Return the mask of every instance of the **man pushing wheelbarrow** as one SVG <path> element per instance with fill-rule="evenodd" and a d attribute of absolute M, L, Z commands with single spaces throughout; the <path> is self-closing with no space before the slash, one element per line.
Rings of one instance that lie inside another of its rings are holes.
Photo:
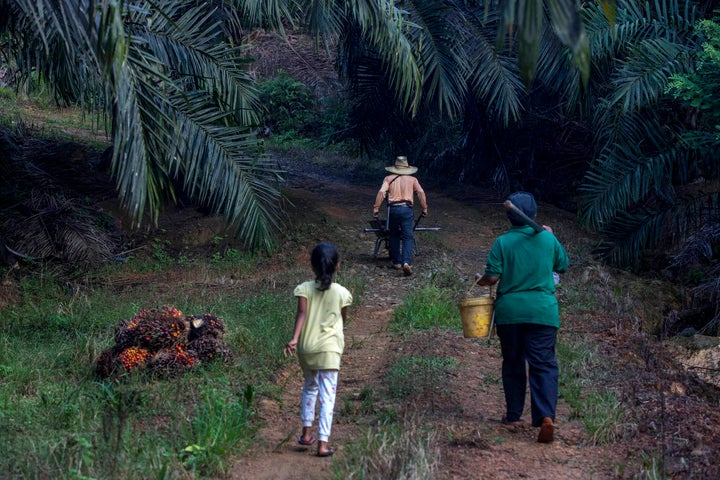
<path fill-rule="evenodd" d="M 403 270 L 405 276 L 411 275 L 415 244 L 414 231 L 416 227 L 414 216 L 414 198 L 416 194 L 422 210 L 421 217 L 425 217 L 429 214 L 425 193 L 417 179 L 413 175 L 419 169 L 408 164 L 407 156 L 397 156 L 394 166 L 384 167 L 392 174 L 385 177 L 376 198 L 373 208 L 373 217 L 378 219 L 380 207 L 385 200 L 388 208 L 387 215 L 387 228 L 389 235 L 390 255 L 393 269 Z"/>

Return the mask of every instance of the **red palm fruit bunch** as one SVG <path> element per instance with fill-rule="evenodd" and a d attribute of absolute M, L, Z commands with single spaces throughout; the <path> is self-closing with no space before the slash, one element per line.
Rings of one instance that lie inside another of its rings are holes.
<path fill-rule="evenodd" d="M 124 350 L 118 355 L 118 359 L 122 364 L 126 371 L 131 371 L 144 364 L 150 355 L 150 352 L 146 349 L 137 346 L 133 346 Z"/>
<path fill-rule="evenodd" d="M 193 351 L 187 350 L 180 345 L 177 345 L 173 347 L 164 349 L 160 351 L 152 358 L 148 364 L 148 368 L 155 373 L 168 375 L 172 375 L 180 373 L 199 364 L 199 360 Z"/>
<path fill-rule="evenodd" d="M 128 327 L 135 331 L 135 337 L 138 344 L 154 351 L 173 346 L 185 341 L 188 325 L 185 321 L 182 312 L 176 308 L 171 306 L 163 306 L 156 309 L 143 309 L 128 323 Z"/>
<path fill-rule="evenodd" d="M 200 360 L 209 361 L 218 358 L 222 358 L 225 363 L 232 359 L 232 355 L 229 349 L 223 344 L 222 340 L 225 330 L 225 326 L 220 318 L 210 313 L 188 316 L 186 319 L 190 327 L 188 348 L 195 352 Z"/>
<path fill-rule="evenodd" d="M 231 361 L 233 357 L 232 353 L 226 345 L 219 339 L 211 337 L 200 337 L 190 342 L 189 342 L 187 346 L 189 350 L 195 353 L 200 360 L 205 361 L 210 361 L 219 358 L 225 363 Z"/>
<path fill-rule="evenodd" d="M 201 363 L 220 357 L 226 361 L 232 358 L 231 352 L 222 342 L 225 326 L 218 316 L 209 313 L 185 317 L 180 310 L 171 306 L 164 306 L 154 309 L 142 309 L 132 319 L 122 322 L 115 330 L 115 346 L 103 351 L 96 361 L 96 372 L 99 376 L 106 377 L 116 374 L 146 368 L 153 372 L 168 374 L 180 373 Z"/>

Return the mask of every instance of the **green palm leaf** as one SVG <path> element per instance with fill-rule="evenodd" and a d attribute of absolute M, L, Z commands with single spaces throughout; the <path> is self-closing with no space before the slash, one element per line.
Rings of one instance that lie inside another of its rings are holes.
<path fill-rule="evenodd" d="M 467 57 L 464 50 L 464 44 L 467 39 L 467 30 L 463 16 L 454 8 L 453 2 L 440 0 L 436 1 L 413 2 L 414 8 L 410 10 L 412 21 L 421 28 L 410 31 L 416 35 L 412 42 L 416 45 L 417 56 L 423 79 L 423 94 L 441 115 L 446 113 L 453 117 L 458 115 L 462 110 L 466 93 L 466 79 L 469 68 Z"/>
<path fill-rule="evenodd" d="M 468 13 L 467 22 L 473 41 L 467 43 L 467 53 L 469 60 L 470 70 L 468 74 L 468 87 L 475 101 L 485 106 L 490 118 L 499 119 L 506 125 L 513 121 L 519 121 L 522 109 L 522 102 L 521 97 L 525 90 L 517 63 L 512 56 L 503 55 L 490 40 L 497 33 L 499 18 L 495 13 L 477 9 Z"/>
<path fill-rule="evenodd" d="M 667 219 L 672 218 L 676 215 L 674 207 L 661 210 L 655 210 L 643 209 L 633 214 L 625 212 L 618 216 L 612 224 L 599 232 L 603 239 L 593 252 L 602 257 L 610 263 L 617 266 L 626 265 L 634 265 L 641 251 L 654 247 L 658 239 L 662 237 Z"/>
<path fill-rule="evenodd" d="M 683 62 L 683 58 L 688 59 L 686 46 L 669 42 L 662 39 L 648 39 L 638 43 L 630 50 L 628 59 L 624 61 L 614 75 L 614 93 L 610 99 L 611 105 L 616 105 L 625 110 L 633 110 L 657 103 L 664 94 L 671 75 L 686 72 L 692 67 L 687 60 Z"/>
<path fill-rule="evenodd" d="M 603 225 L 611 223 L 620 217 L 634 205 L 644 201 L 653 194 L 661 198 L 672 181 L 674 168 L 690 158 L 691 154 L 686 147 L 678 146 L 652 157 L 644 156 L 640 150 L 626 145 L 616 145 L 615 147 L 602 154 L 586 175 L 583 185 L 580 189 L 582 195 L 581 208 L 581 218 L 594 228 L 601 229 Z"/>

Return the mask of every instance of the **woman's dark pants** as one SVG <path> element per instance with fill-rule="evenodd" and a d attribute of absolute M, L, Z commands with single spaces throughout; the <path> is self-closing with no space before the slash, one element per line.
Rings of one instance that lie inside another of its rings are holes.
<path fill-rule="evenodd" d="M 497 333 L 500 339 L 503 359 L 502 368 L 502 377 L 507 409 L 506 414 L 507 421 L 518 421 L 524 410 L 528 372 L 531 398 L 531 417 L 533 426 L 540 426 L 544 417 L 555 419 L 558 391 L 558 382 L 559 372 L 555 352 L 557 329 L 547 325 L 527 324 L 497 325 Z"/>

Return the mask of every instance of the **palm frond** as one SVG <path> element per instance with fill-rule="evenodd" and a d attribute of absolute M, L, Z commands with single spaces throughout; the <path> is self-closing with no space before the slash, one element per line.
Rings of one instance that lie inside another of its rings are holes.
<path fill-rule="evenodd" d="M 604 225 L 614 222 L 630 210 L 632 206 L 642 203 L 652 194 L 667 198 L 667 188 L 671 185 L 674 171 L 678 165 L 691 159 L 691 153 L 688 149 L 678 145 L 651 157 L 644 156 L 638 147 L 618 144 L 601 155 L 588 172 L 580 189 L 581 195 L 580 215 L 582 220 L 594 228 L 602 230 Z"/>
<path fill-rule="evenodd" d="M 596 100 L 596 108 L 593 114 L 592 122 L 595 127 L 595 143 L 601 151 L 607 148 L 612 148 L 616 144 L 633 146 L 630 148 L 638 148 L 647 154 L 653 153 L 668 144 L 667 130 L 668 126 L 660 116 L 656 115 L 656 109 L 649 109 L 626 111 L 612 107 L 607 99 Z"/>
<path fill-rule="evenodd" d="M 645 40 L 663 40 L 670 43 L 683 44 L 692 35 L 694 23 L 698 15 L 696 9 L 690 3 L 677 0 L 659 0 L 652 3 L 644 3 L 631 0 L 619 0 L 615 23 L 609 25 L 604 9 L 599 5 L 590 2 L 583 9 L 583 19 L 588 35 L 593 64 L 596 71 L 600 65 L 606 65 L 616 57 L 622 58 L 637 44 Z"/>
<path fill-rule="evenodd" d="M 381 59 L 392 89 L 401 103 L 411 112 L 416 113 L 422 99 L 423 79 L 421 68 L 412 39 L 416 34 L 411 31 L 421 28 L 409 18 L 408 12 L 396 7 L 393 3 L 380 0 L 357 0 L 354 4 L 352 21 L 360 26 L 362 36 Z M 373 11 L 383 15 L 384 22 L 373 22 Z"/>
<path fill-rule="evenodd" d="M 228 1 L 239 11 L 239 16 L 244 24 L 250 28 L 268 28 L 284 30 L 285 22 L 292 23 L 298 13 L 296 2 L 293 0 L 232 0 Z"/>
<path fill-rule="evenodd" d="M 178 9 L 178 2 L 170 2 L 166 9 L 153 11 L 149 18 L 143 18 L 136 12 L 130 23 L 148 26 L 137 32 L 138 36 L 144 40 L 155 58 L 163 65 L 169 66 L 167 74 L 172 77 L 176 85 L 186 90 L 202 90 L 214 93 L 218 107 L 236 117 L 236 123 L 243 125 L 256 125 L 258 121 L 256 113 L 259 107 L 256 89 L 250 77 L 242 67 L 242 51 L 239 47 L 231 48 L 223 39 L 222 24 L 205 10 L 198 8 L 187 10 Z"/>
<path fill-rule="evenodd" d="M 643 250 L 653 248 L 658 240 L 662 237 L 663 230 L 668 218 L 672 218 L 677 213 L 675 208 L 668 208 L 663 210 L 640 210 L 635 213 L 622 212 L 613 222 L 599 232 L 603 239 L 593 252 L 613 265 L 619 266 L 628 265 L 634 265 Z"/>
<path fill-rule="evenodd" d="M 471 67 L 468 76 L 468 87 L 476 102 L 482 104 L 490 117 L 500 119 L 502 123 L 506 125 L 513 121 L 519 121 L 522 110 L 522 97 L 525 92 L 525 87 L 517 64 L 512 56 L 504 55 L 495 49 L 495 44 L 490 40 L 498 29 L 498 18 L 494 13 L 477 10 L 468 13 L 466 19 L 469 26 L 469 32 L 473 37 L 473 41 L 467 44 L 468 63 Z"/>
<path fill-rule="evenodd" d="M 339 8 L 338 2 L 330 2 L 315 0 L 309 0 L 304 2 L 303 9 L 305 13 L 303 19 L 308 28 L 319 37 L 335 37 L 341 34 L 342 30 L 346 24 L 348 19 L 347 10 L 344 8 Z M 374 6 L 373 2 L 368 3 L 362 2 L 358 8 L 359 10 L 355 16 L 361 22 L 368 18 L 369 15 L 374 15 L 376 11 L 365 12 L 361 11 L 363 6 L 370 7 Z"/>
<path fill-rule="evenodd" d="M 688 50 L 686 45 L 672 43 L 661 39 L 649 39 L 637 43 L 629 53 L 629 58 L 622 62 L 620 68 L 613 74 L 614 93 L 610 99 L 610 106 L 617 106 L 625 111 L 634 110 L 656 103 L 664 95 L 671 75 L 688 72 L 692 67 L 687 54 Z"/>
<path fill-rule="evenodd" d="M 579 69 L 572 67 L 572 58 L 566 47 L 551 30 L 551 26 L 546 26 L 543 35 L 539 55 L 536 81 L 542 88 L 554 93 L 562 100 L 568 113 L 579 111 L 584 113 L 590 110 L 588 103 L 592 96 L 587 89 L 593 87 L 593 83 L 585 85 Z"/>
<path fill-rule="evenodd" d="M 553 30 L 562 44 L 568 48 L 573 62 L 582 81 L 583 86 L 588 84 L 590 71 L 590 56 L 588 40 L 583 23 L 575 2 L 571 0 L 548 0 L 547 5 Z M 608 23 L 612 24 L 616 12 L 614 2 L 599 2 L 605 12 Z"/>
<path fill-rule="evenodd" d="M 459 14 L 452 3 L 444 0 L 436 1 L 414 2 L 411 17 L 414 23 L 422 28 L 410 31 L 418 36 L 413 39 L 416 48 L 419 65 L 422 72 L 424 88 L 423 95 L 441 114 L 445 113 L 452 117 L 457 116 L 462 110 L 466 93 L 466 80 L 469 67 L 464 47 L 467 36 L 463 16 Z"/>
<path fill-rule="evenodd" d="M 203 3 L 165 0 L 128 3 L 119 1 L 87 2 L 79 9 L 76 1 L 20 0 L 16 11 L 20 22 L 33 27 L 17 45 L 32 49 L 21 58 L 27 68 L 40 68 L 58 90 L 60 97 L 73 100 L 89 98 L 112 117 L 113 154 L 112 167 L 121 203 L 138 225 L 148 211 L 155 221 L 162 204 L 175 199 L 174 182 L 179 179 L 191 195 L 221 212 L 231 221 L 244 224 L 238 231 L 248 245 L 270 245 L 273 231 L 279 226 L 277 182 L 280 173 L 257 155 L 258 147 L 250 135 L 250 128 L 257 123 L 257 94 L 250 78 L 244 70 L 241 51 L 228 43 L 222 13 Z M 283 1 L 264 3 L 247 1 L 241 5 L 254 14 L 253 21 L 262 21 L 290 14 L 290 4 Z"/>
<path fill-rule="evenodd" d="M 651 21 L 644 16 L 639 14 L 633 15 L 624 8 L 625 2 L 622 3 L 614 24 L 608 23 L 604 12 L 600 6 L 593 3 L 587 4 L 583 10 L 584 16 L 583 20 L 588 34 L 589 45 L 594 65 L 606 62 L 630 45 L 637 41 L 648 37 L 652 30 Z"/>
<path fill-rule="evenodd" d="M 646 3 L 623 0 L 619 1 L 615 26 L 605 24 L 605 14 L 599 6 L 588 4 L 584 16 L 593 56 L 593 76 L 598 80 L 593 91 L 595 138 L 599 153 L 586 175 L 581 190 L 580 217 L 610 241 L 613 260 L 619 262 L 630 261 L 637 252 L 661 238 L 668 240 L 673 223 L 688 222 L 688 228 L 694 228 L 689 210 L 682 208 L 695 194 L 680 198 L 677 191 L 687 182 L 700 176 L 698 165 L 707 161 L 709 148 L 682 138 L 686 127 L 679 119 L 676 106 L 666 94 L 669 79 L 674 74 L 687 72 L 693 69 L 691 52 L 698 46 L 692 30 L 697 12 L 690 3 L 677 0 L 658 0 Z"/>
<path fill-rule="evenodd" d="M 634 213 L 624 212 L 599 232 L 604 239 L 595 251 L 614 265 L 632 265 L 636 262 L 643 250 L 655 248 L 661 241 L 668 245 L 679 245 L 688 240 L 688 248 L 695 244 L 694 240 L 704 231 L 716 231 L 720 210 L 720 191 L 696 196 L 678 196 L 672 203 L 667 203 L 661 208 L 639 208 Z M 690 255 L 689 250 L 681 250 L 675 260 Z"/>
<path fill-rule="evenodd" d="M 280 191 L 274 186 L 281 180 L 281 172 L 267 157 L 249 154 L 257 148 L 257 141 L 254 134 L 234 128 L 217 125 L 222 118 L 215 110 L 204 107 L 210 99 L 202 95 L 197 94 L 191 97 L 178 95 L 172 105 L 173 110 L 170 115 L 176 119 L 174 135 L 179 141 L 174 144 L 174 154 L 169 156 L 168 166 L 174 177 L 182 177 L 187 192 L 204 204 L 223 214 L 231 225 L 235 226 L 240 237 L 246 240 L 248 246 L 262 245 L 269 248 L 273 232 L 280 228 L 280 213 L 277 208 L 280 197 Z"/>
<path fill-rule="evenodd" d="M 572 60 L 579 71 L 585 85 L 589 77 L 590 65 L 589 49 L 578 4 L 569 0 L 515 0 L 506 2 L 490 2 L 497 7 L 502 20 L 496 42 L 498 49 L 505 43 L 504 38 L 516 39 L 520 74 L 525 82 L 526 86 L 530 86 L 534 80 L 544 24 L 549 21 L 562 44 L 566 46 L 571 53 Z M 614 18 L 614 0 L 600 2 L 605 6 L 608 20 Z"/>

